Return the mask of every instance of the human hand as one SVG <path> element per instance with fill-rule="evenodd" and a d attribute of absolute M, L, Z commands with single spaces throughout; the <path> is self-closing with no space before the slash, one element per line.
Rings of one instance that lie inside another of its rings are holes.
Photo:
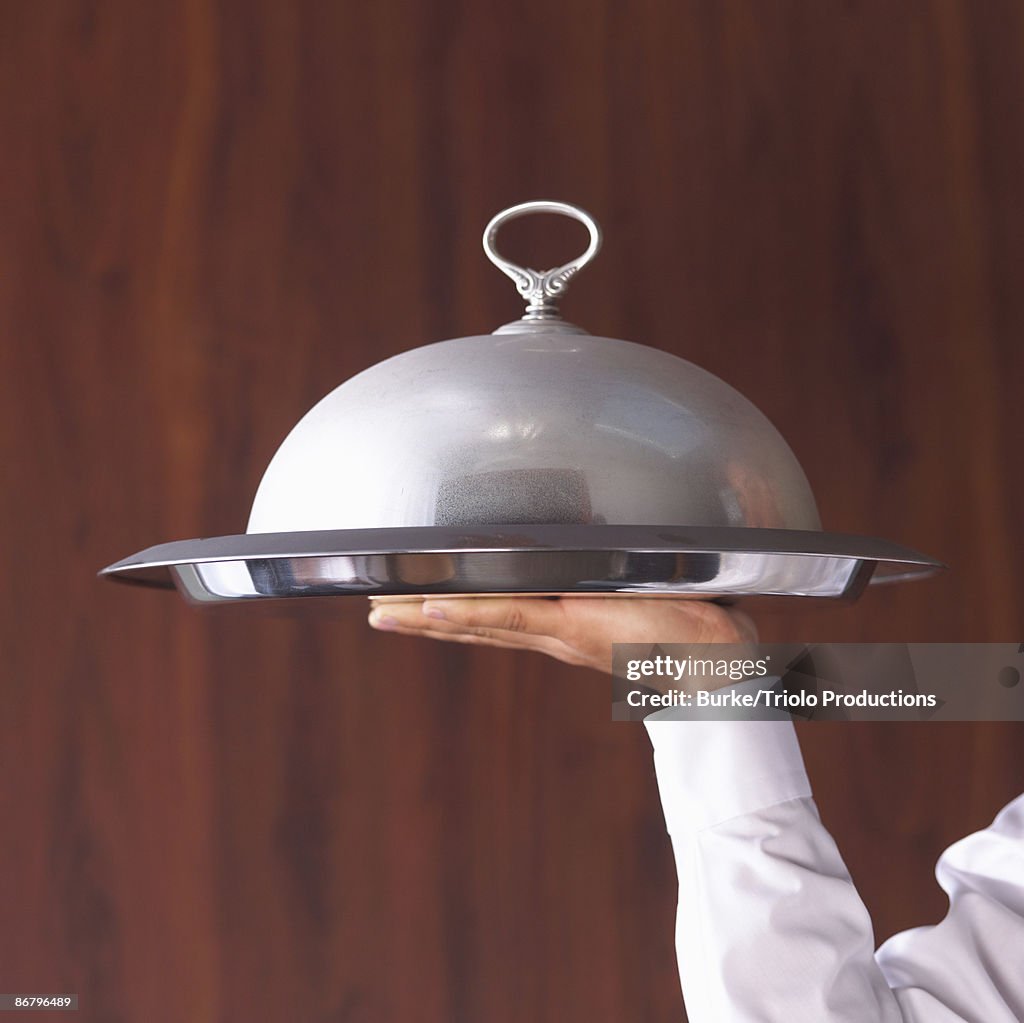
<path fill-rule="evenodd" d="M 741 611 L 701 600 L 652 597 L 597 596 L 523 597 L 511 596 L 451 597 L 442 596 L 421 601 L 404 598 L 373 598 L 368 623 L 379 630 L 463 643 L 537 651 L 569 664 L 591 667 L 610 674 L 612 670 L 612 643 L 660 644 L 755 643 L 758 637 L 753 621 Z"/>

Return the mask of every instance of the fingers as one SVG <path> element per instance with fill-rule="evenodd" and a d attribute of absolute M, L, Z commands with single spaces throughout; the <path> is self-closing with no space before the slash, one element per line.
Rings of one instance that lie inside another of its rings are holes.
<path fill-rule="evenodd" d="M 370 625 L 379 630 L 473 645 L 483 645 L 538 652 L 570 664 L 579 665 L 587 663 L 577 652 L 563 641 L 553 637 L 477 625 L 461 625 L 453 621 L 426 617 L 423 613 L 423 605 L 418 602 L 403 601 L 378 604 L 372 608 L 369 617 Z M 482 619 L 506 622 L 510 620 L 496 613 Z M 446 618 L 453 617 L 448 606 Z M 470 613 L 472 620 L 482 620 Z M 520 624 L 517 618 L 512 620 L 513 624 Z M 456 603 L 453 597 L 448 605 Z"/>
<path fill-rule="evenodd" d="M 423 615 L 435 621 L 443 621 L 459 628 L 480 629 L 561 638 L 568 625 L 560 601 L 538 598 L 496 597 L 436 599 L 426 601 L 423 606 Z"/>
<path fill-rule="evenodd" d="M 522 643 L 513 643 L 494 638 L 482 637 L 467 633 L 445 633 L 430 629 L 398 626 L 374 626 L 382 630 L 399 634 L 437 639 L 444 641 L 480 645 L 487 645 L 511 649 L 527 649 Z"/>
<path fill-rule="evenodd" d="M 371 615 L 371 625 L 377 624 L 385 617 L 393 618 L 396 625 L 428 627 L 444 632 L 455 631 L 472 631 L 478 634 L 498 632 L 537 637 L 541 636 L 563 639 L 569 625 L 560 601 L 537 598 L 513 597 L 466 597 L 438 598 L 434 597 L 422 603 L 405 601 L 376 605 Z"/>

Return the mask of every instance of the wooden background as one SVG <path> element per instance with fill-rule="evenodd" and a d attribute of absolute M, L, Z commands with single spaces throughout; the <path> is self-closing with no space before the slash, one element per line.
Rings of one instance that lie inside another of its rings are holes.
<path fill-rule="evenodd" d="M 605 679 L 537 658 L 370 633 L 361 601 L 338 602 L 331 620 L 190 611 L 173 597 L 97 582 L 97 568 L 154 541 L 240 531 L 262 470 L 289 427 L 323 393 L 372 362 L 430 340 L 486 331 L 517 314 L 517 298 L 479 251 L 481 227 L 500 207 L 534 197 L 566 198 L 592 210 L 606 227 L 606 251 L 574 285 L 565 311 L 595 332 L 638 340 L 681 354 L 728 379 L 772 417 L 804 463 L 829 528 L 892 537 L 949 561 L 944 580 L 871 593 L 855 607 L 788 606 L 762 615 L 767 639 L 1018 641 L 1022 636 L 1020 414 L 1024 295 L 1024 7 L 1017 3 L 778 2 L 336 3 L 11 1 L 0 6 L 0 495 L 5 581 L 0 593 L 0 992 L 77 990 L 84 1021 L 662 1021 L 682 1018 L 672 939 L 675 881 L 642 727 L 610 723 Z M 943 845 L 986 822 L 1024 783 L 1024 726 L 815 726 L 801 732 L 819 802 L 875 919 L 877 938 L 940 918 L 946 904 L 931 875 Z M 580 238 L 554 224 L 522 229 L 511 245 L 534 262 L 556 263 Z"/>

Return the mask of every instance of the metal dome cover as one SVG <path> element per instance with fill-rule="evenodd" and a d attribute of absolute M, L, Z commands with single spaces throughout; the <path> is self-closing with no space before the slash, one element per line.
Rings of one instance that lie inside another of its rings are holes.
<path fill-rule="evenodd" d="M 256 494 L 246 534 L 160 545 L 110 566 L 101 573 L 125 581 L 177 587 L 194 603 L 297 596 L 486 593 L 632 593 L 704 596 L 771 595 L 855 597 L 870 580 L 928 574 L 941 566 L 933 560 L 885 541 L 822 533 L 812 491 L 797 460 L 780 434 L 750 402 L 725 382 L 680 357 L 635 343 L 593 336 L 561 319 L 556 304 L 568 281 L 601 247 L 600 229 L 586 212 L 563 203 L 535 202 L 513 207 L 493 217 L 484 234 L 484 250 L 528 300 L 526 316 L 487 335 L 436 342 L 388 358 L 341 384 L 313 407 L 288 435 L 271 461 Z M 498 228 L 509 219 L 538 211 L 575 216 L 590 229 L 591 245 L 579 258 L 543 274 L 508 262 L 494 247 Z"/>

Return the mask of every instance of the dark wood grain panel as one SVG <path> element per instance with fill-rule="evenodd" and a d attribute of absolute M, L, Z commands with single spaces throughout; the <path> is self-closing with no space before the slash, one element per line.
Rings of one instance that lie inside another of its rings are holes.
<path fill-rule="evenodd" d="M 543 194 L 580 202 L 603 221 L 607 248 L 567 299 L 567 313 L 595 331 L 647 342 L 692 359 L 738 386 L 774 420 L 804 463 L 830 528 L 889 536 L 945 558 L 952 571 L 937 582 L 873 592 L 856 607 L 763 609 L 762 632 L 771 639 L 1008 640 L 1021 638 L 1020 470 L 1024 241 L 1024 14 L 1016 3 L 722 3 L 410 4 L 42 2 L 0 10 L 0 188 L 5 228 L 0 246 L 0 521 L 5 539 L 0 696 L 0 990 L 66 988 L 82 994 L 82 1020 L 657 1020 L 681 1017 L 672 943 L 675 884 L 643 732 L 608 722 L 605 683 L 586 672 L 503 652 L 440 648 L 369 632 L 355 603 L 313 620 L 188 611 L 171 598 L 99 585 L 96 568 L 158 539 L 238 531 L 269 455 L 301 413 L 341 380 L 377 360 L 430 340 L 488 330 L 516 313 L 515 296 L 479 253 L 480 228 L 499 207 Z M 801 734 L 822 809 L 874 914 L 878 938 L 942 914 L 931 866 L 944 844 L 987 821 L 1022 786 L 1024 730 L 1015 725 L 808 727 Z M 510 241 L 542 261 L 576 236 L 527 225 Z"/>

